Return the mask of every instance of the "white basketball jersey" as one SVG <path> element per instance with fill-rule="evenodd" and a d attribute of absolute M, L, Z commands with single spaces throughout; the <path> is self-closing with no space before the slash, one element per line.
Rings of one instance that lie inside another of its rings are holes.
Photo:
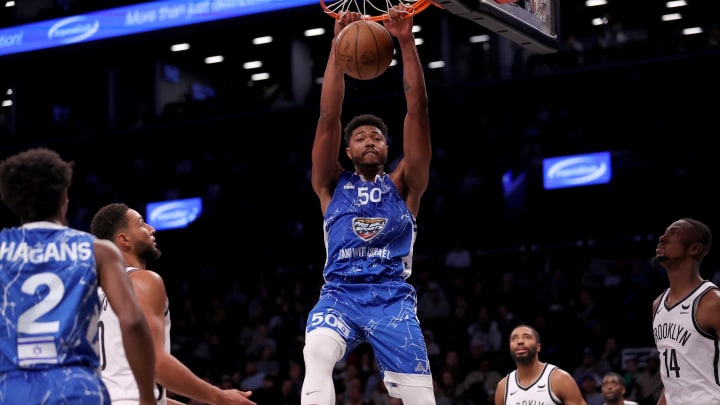
<path fill-rule="evenodd" d="M 653 330 L 654 338 L 660 357 L 660 372 L 665 390 L 665 396 L 668 405 L 685 405 L 689 404 L 720 405 L 720 348 L 717 335 L 701 330 L 696 323 L 696 310 L 700 298 L 709 291 L 718 288 L 713 282 L 705 281 L 685 298 L 671 307 L 666 305 L 669 288 L 661 295 L 661 299 L 653 319 Z"/>
<path fill-rule="evenodd" d="M 523 405 L 527 404 L 540 405 L 562 404 L 562 402 L 552 391 L 550 381 L 551 373 L 558 368 L 554 365 L 546 363 L 542 372 L 536 380 L 528 386 L 524 387 L 519 384 L 517 380 L 517 369 L 508 374 L 506 381 L 505 400 L 505 405 Z"/>
<path fill-rule="evenodd" d="M 101 367 L 101 376 L 109 392 L 113 405 L 138 403 L 139 397 L 137 385 L 125 353 L 122 338 L 118 317 L 112 309 L 102 288 L 98 288 L 98 292 L 101 303 L 101 311 L 98 324 L 100 337 Z M 165 317 L 165 351 L 170 353 L 170 316 L 168 303 L 166 298 Z M 165 388 L 155 383 L 155 396 L 158 405 L 165 405 L 167 401 Z M 126 266 L 126 270 L 129 274 L 140 269 Z"/>

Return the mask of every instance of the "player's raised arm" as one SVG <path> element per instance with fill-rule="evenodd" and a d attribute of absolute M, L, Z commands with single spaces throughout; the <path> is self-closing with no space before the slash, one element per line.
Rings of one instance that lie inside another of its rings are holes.
<path fill-rule="evenodd" d="M 338 155 L 342 140 L 342 130 L 341 115 L 345 92 L 345 86 L 344 73 L 335 60 L 335 41 L 340 31 L 351 22 L 356 21 L 361 17 L 359 13 L 350 12 L 342 15 L 334 24 L 334 35 L 323 79 L 320 101 L 320 114 L 318 119 L 312 153 L 312 172 L 311 179 L 313 189 L 320 199 L 322 212 L 324 213 L 331 196 L 333 188 L 342 168 L 338 160 Z"/>
<path fill-rule="evenodd" d="M 407 109 L 403 129 L 403 159 L 393 173 L 393 179 L 410 210 L 413 214 L 418 215 L 420 198 L 427 188 L 429 180 L 429 171 L 432 153 L 430 135 L 428 104 L 428 98 L 423 70 L 412 30 L 414 22 L 412 16 L 407 17 L 406 6 L 399 4 L 388 11 L 389 19 L 383 24 L 393 36 L 397 38 L 402 56 L 403 74 L 403 88 Z"/>

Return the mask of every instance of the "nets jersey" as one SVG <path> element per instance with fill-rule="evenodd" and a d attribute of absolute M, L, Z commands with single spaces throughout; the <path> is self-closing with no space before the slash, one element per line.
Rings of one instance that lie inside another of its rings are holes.
<path fill-rule="evenodd" d="M 563 402 L 553 393 L 550 380 L 552 373 L 556 370 L 557 366 L 546 363 L 541 373 L 535 381 L 526 387 L 521 386 L 517 380 L 517 369 L 508 374 L 506 379 L 505 400 L 505 405 L 524 405 L 528 404 L 539 405 L 543 405 L 562 404 Z"/>
<path fill-rule="evenodd" d="M 323 275 L 327 282 L 375 282 L 394 279 L 405 279 L 410 276 L 413 250 L 417 229 L 415 219 L 398 193 L 388 174 L 379 175 L 372 181 L 366 180 L 354 172 L 346 171 L 340 176 L 331 201 L 327 209 L 324 224 L 325 243 L 327 256 Z"/>
<path fill-rule="evenodd" d="M 0 375 L 15 370 L 39 370 L 70 366 L 86 366 L 96 371 L 99 363 L 97 348 L 97 319 L 100 306 L 96 291 L 98 286 L 94 252 L 94 238 L 91 234 L 48 222 L 33 222 L 18 228 L 5 228 L 0 233 L 0 283 L 2 287 L 2 298 L 0 306 Z"/>
<path fill-rule="evenodd" d="M 98 326 L 100 332 L 101 350 L 101 372 L 102 378 L 109 392 L 112 403 L 116 405 L 125 403 L 130 404 L 137 404 L 139 400 L 137 384 L 127 359 L 124 349 L 119 321 L 117 316 L 109 304 L 106 295 L 100 287 L 97 292 L 101 303 L 101 311 Z M 164 348 L 166 352 L 170 353 L 170 316 L 168 303 L 166 298 L 165 313 L 165 343 Z M 155 397 L 160 405 L 166 404 L 167 400 L 164 387 L 156 384 L 155 389 Z M 125 267 L 128 274 L 140 270 L 133 267 Z"/>
<path fill-rule="evenodd" d="M 665 388 L 665 397 L 668 405 L 702 404 L 707 405 L 720 405 L 720 348 L 717 335 L 700 330 L 696 322 L 696 313 L 698 302 L 703 295 L 718 287 L 710 281 L 704 281 L 694 291 L 671 307 L 667 305 L 668 289 L 662 293 L 658 307 L 655 312 L 653 320 L 653 334 L 660 357 L 662 383 Z"/>

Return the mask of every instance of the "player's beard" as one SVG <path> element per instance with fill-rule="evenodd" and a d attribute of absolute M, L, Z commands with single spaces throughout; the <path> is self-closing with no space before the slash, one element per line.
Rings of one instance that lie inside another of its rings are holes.
<path fill-rule="evenodd" d="M 144 244 L 138 256 L 145 261 L 149 261 L 157 259 L 161 257 L 162 253 L 159 249 L 155 247 L 151 244 Z"/>
<path fill-rule="evenodd" d="M 527 350 L 525 354 L 518 356 L 515 352 L 511 352 L 511 356 L 517 363 L 522 364 L 529 364 L 533 363 L 536 357 L 537 353 L 537 349 L 533 348 L 527 347 Z"/>
<path fill-rule="evenodd" d="M 650 263 L 653 265 L 660 265 L 665 262 L 671 259 L 668 256 L 664 255 L 658 255 L 656 256 L 655 256 L 650 259 Z"/>
<path fill-rule="evenodd" d="M 377 156 L 371 160 L 366 160 L 364 155 L 362 154 L 355 159 L 354 160 L 354 164 L 359 167 L 366 168 L 377 168 L 382 169 L 387 161 L 387 156 L 383 156 L 379 151 Z"/>

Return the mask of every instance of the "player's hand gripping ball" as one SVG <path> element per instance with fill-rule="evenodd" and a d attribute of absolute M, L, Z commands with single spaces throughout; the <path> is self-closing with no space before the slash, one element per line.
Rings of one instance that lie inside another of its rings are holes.
<path fill-rule="evenodd" d="M 369 20 L 358 20 L 349 24 L 338 34 L 335 44 L 335 55 L 337 62 L 346 75 L 359 80 L 367 80 L 376 78 L 384 73 L 389 67 L 394 54 L 394 43 L 391 35 L 380 23 Z"/>

